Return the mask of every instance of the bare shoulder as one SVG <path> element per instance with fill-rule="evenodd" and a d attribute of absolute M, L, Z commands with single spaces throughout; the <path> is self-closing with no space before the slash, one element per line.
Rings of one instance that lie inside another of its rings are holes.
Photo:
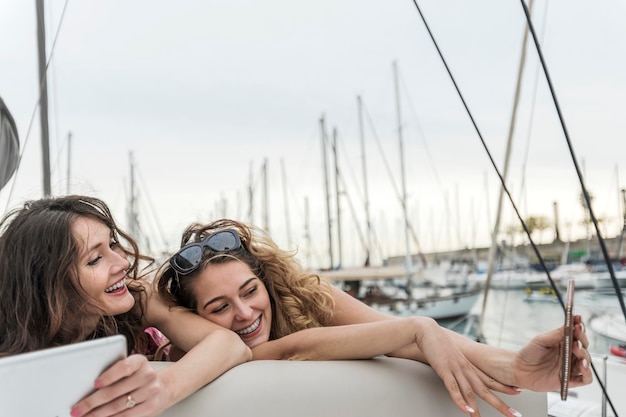
<path fill-rule="evenodd" d="M 332 325 L 341 325 L 374 322 L 376 321 L 392 319 L 393 317 L 384 314 L 375 310 L 356 298 L 336 287 L 332 285 L 332 292 L 335 303 L 335 310 Z"/>

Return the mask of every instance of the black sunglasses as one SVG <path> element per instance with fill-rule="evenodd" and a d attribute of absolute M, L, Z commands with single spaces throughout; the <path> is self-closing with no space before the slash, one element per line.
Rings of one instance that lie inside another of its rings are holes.
<path fill-rule="evenodd" d="M 237 232 L 233 229 L 226 229 L 214 233 L 207 236 L 203 241 L 186 245 L 177 252 L 170 260 L 170 264 L 174 270 L 183 275 L 186 275 L 196 270 L 201 262 L 204 248 L 207 247 L 216 252 L 222 252 L 235 250 L 241 248 L 241 240 Z"/>

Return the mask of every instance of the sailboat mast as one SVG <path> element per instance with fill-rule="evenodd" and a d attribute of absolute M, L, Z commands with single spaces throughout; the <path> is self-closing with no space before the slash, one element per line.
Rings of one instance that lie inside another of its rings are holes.
<path fill-rule="evenodd" d="M 623 242 L 624 236 L 626 232 L 626 189 L 620 189 L 622 200 L 623 220 L 622 231 L 621 231 L 618 243 L 618 247 L 616 253 L 618 261 L 623 257 Z"/>
<path fill-rule="evenodd" d="M 254 206 L 253 175 L 253 163 L 251 160 L 250 163 L 249 175 L 248 198 L 249 207 L 248 216 L 248 220 L 250 224 L 254 224 L 253 208 Z"/>
<path fill-rule="evenodd" d="M 367 174 L 367 169 L 365 145 L 363 124 L 362 105 L 362 101 L 360 96 L 357 96 L 359 127 L 362 160 L 363 174 L 365 208 L 366 224 L 366 255 L 365 266 L 369 266 L 371 261 L 370 256 L 371 258 L 372 241 L 372 231 L 369 207 L 368 179 Z"/>
<path fill-rule="evenodd" d="M 559 219 L 558 202 L 554 200 L 553 205 L 553 210 L 555 234 L 554 241 L 557 242 L 561 242 L 560 228 L 559 225 L 560 220 Z"/>
<path fill-rule="evenodd" d="M 37 29 L 38 49 L 39 87 L 40 122 L 41 126 L 41 135 L 43 179 L 43 186 L 44 196 L 51 196 L 50 162 L 49 139 L 48 112 L 47 73 L 46 75 L 46 51 L 45 30 L 44 7 L 43 0 L 36 0 Z"/>
<path fill-rule="evenodd" d="M 401 172 L 402 192 L 402 198 L 401 202 L 403 211 L 404 221 L 405 247 L 406 251 L 405 258 L 405 264 L 409 281 L 412 275 L 412 265 L 409 240 L 409 225 L 407 207 L 407 197 L 405 173 L 404 154 L 404 150 L 402 134 L 402 123 L 400 103 L 399 85 L 397 69 L 397 63 L 395 60 L 393 63 L 394 81 L 396 97 L 396 102 L 398 134 L 400 157 Z"/>
<path fill-rule="evenodd" d="M 268 189 L 268 160 L 266 157 L 264 160 L 262 173 L 263 183 L 263 223 L 265 231 L 269 234 L 270 233 L 269 216 L 269 212 Z"/>
<path fill-rule="evenodd" d="M 332 149 L 334 158 L 335 172 L 335 182 L 336 204 L 336 212 L 337 218 L 336 222 L 337 226 L 337 235 L 338 257 L 338 267 L 341 268 L 343 263 L 342 260 L 342 245 L 341 222 L 341 208 L 340 199 L 341 195 L 340 180 L 340 175 L 338 158 L 337 141 L 337 128 L 333 128 L 333 140 Z"/>
<path fill-rule="evenodd" d="M 135 168 L 134 163 L 133 154 L 132 152 L 129 153 L 130 171 L 130 192 L 129 199 L 128 218 L 129 230 L 130 234 L 135 240 L 139 240 L 139 229 L 137 211 L 136 207 L 137 201 L 136 201 L 135 178 Z"/>
<path fill-rule="evenodd" d="M 284 208 L 286 224 L 287 241 L 290 245 L 292 241 L 291 230 L 291 226 L 290 222 L 289 209 L 287 188 L 286 171 L 284 161 L 281 157 L 280 164 L 281 162 L 281 169 L 283 188 Z"/>
<path fill-rule="evenodd" d="M 68 196 L 70 193 L 71 170 L 71 151 L 72 133 L 68 131 L 67 155 L 67 183 L 66 188 Z"/>
<path fill-rule="evenodd" d="M 304 228 L 305 226 L 304 236 L 306 244 L 306 264 L 308 268 L 312 268 L 311 256 L 312 250 L 312 244 L 310 230 L 309 202 L 308 197 L 305 197 L 304 202 L 304 215 L 305 221 Z"/>
<path fill-rule="evenodd" d="M 478 334 L 479 338 L 483 338 L 483 320 L 485 313 L 491 281 L 494 270 L 495 259 L 497 247 L 497 241 L 500 225 L 502 207 L 504 196 L 504 183 L 500 189 L 496 214 L 495 221 L 491 237 L 491 244 L 488 256 L 488 268 L 481 313 L 478 328 Z M 505 160 L 502 175 L 503 182 L 506 182 L 512 145 L 512 139 L 514 131 L 521 89 L 522 79 L 526 58 L 526 48 L 529 30 L 528 25 L 526 25 L 524 30 L 518 74 L 511 116 L 505 153 Z M 529 0 L 529 7 L 532 12 L 533 0 Z"/>
<path fill-rule="evenodd" d="M 322 148 L 322 153 L 325 187 L 326 202 L 327 222 L 328 240 L 329 248 L 330 268 L 328 269 L 333 269 L 334 265 L 332 232 L 331 221 L 330 192 L 329 185 L 328 172 L 327 161 L 326 140 L 325 121 L 323 115 L 320 119 L 320 125 Z"/>

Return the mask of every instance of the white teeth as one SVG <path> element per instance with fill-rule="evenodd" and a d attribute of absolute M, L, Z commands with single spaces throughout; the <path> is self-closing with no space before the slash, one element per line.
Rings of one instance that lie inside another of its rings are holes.
<path fill-rule="evenodd" d="M 261 319 L 261 317 L 259 317 L 253 324 L 243 329 L 239 330 L 236 331 L 237 334 L 241 335 L 245 335 L 250 333 L 254 331 L 259 327 Z"/>
<path fill-rule="evenodd" d="M 124 286 L 125 284 L 125 280 L 123 279 L 117 283 L 105 289 L 105 293 L 109 293 L 114 291 Z"/>

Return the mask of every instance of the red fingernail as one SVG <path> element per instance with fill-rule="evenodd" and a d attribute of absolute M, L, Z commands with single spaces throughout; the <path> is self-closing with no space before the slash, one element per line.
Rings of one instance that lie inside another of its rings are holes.
<path fill-rule="evenodd" d="M 71 409 L 70 416 L 74 417 L 78 417 L 82 414 L 81 413 L 79 409 L 80 408 L 74 407 Z"/>
<path fill-rule="evenodd" d="M 96 380 L 94 384 L 95 388 L 98 389 L 102 388 L 102 382 L 100 380 Z"/>

